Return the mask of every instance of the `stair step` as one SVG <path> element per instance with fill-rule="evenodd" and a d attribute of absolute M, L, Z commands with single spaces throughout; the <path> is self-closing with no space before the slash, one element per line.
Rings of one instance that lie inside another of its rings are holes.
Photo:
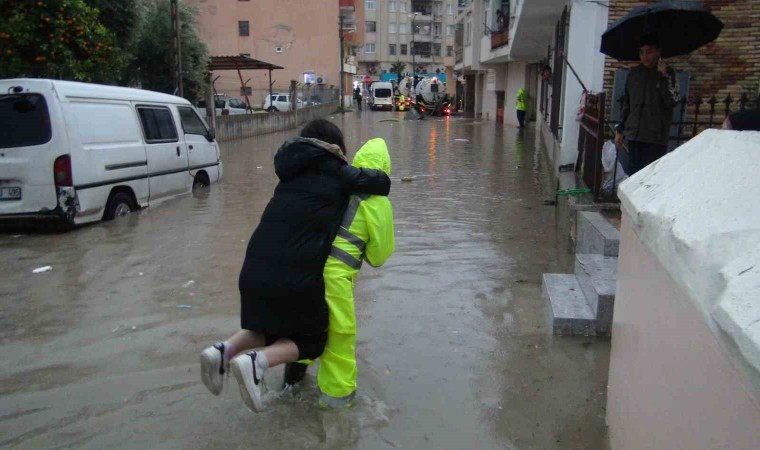
<path fill-rule="evenodd" d="M 606 256 L 618 256 L 619 249 L 620 235 L 619 231 L 598 212 L 586 211 L 580 211 L 578 215 L 576 253 L 583 254 L 600 254 Z"/>
<path fill-rule="evenodd" d="M 544 298 L 548 298 L 551 310 L 551 317 L 554 335 L 576 335 L 591 336 L 595 335 L 595 317 L 586 300 L 576 277 L 569 274 L 543 274 L 543 292 Z"/>
<path fill-rule="evenodd" d="M 595 254 L 576 254 L 575 275 L 588 304 L 596 320 L 596 331 L 598 335 L 610 335 L 616 287 L 618 258 Z"/>

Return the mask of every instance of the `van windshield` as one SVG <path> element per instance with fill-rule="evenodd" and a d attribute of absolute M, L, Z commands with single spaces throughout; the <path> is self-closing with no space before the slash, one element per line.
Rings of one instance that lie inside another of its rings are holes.
<path fill-rule="evenodd" d="M 39 94 L 12 94 L 10 95 L 0 95 L 0 148 L 10 148 L 41 145 L 51 140 L 51 127 L 49 114 L 45 98 Z"/>
<path fill-rule="evenodd" d="M 374 90 L 374 96 L 378 98 L 386 98 L 391 97 L 391 89 L 387 88 L 379 88 Z"/>

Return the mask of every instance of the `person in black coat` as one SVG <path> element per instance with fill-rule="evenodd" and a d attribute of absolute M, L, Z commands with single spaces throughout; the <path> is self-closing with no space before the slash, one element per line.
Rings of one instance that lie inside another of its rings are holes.
<path fill-rule="evenodd" d="M 323 270 L 351 193 L 387 195 L 390 189 L 390 178 L 381 171 L 355 168 L 347 163 L 342 133 L 336 125 L 324 119 L 316 119 L 305 126 L 299 137 L 287 140 L 275 154 L 275 170 L 280 180 L 249 242 L 239 281 L 241 300 L 241 330 L 227 340 L 207 348 L 201 354 L 201 373 L 204 384 L 216 396 L 223 388 L 223 376 L 228 364 L 236 377 L 244 400 L 249 409 L 258 411 L 262 409 L 260 383 L 265 371 L 271 366 L 304 359 L 315 359 L 320 356 L 326 344 L 329 312 L 325 299 Z M 260 347 L 264 349 L 234 357 L 244 351 Z"/>

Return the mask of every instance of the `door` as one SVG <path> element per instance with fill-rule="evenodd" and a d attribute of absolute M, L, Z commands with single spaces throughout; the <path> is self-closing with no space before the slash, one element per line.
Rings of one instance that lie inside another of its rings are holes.
<path fill-rule="evenodd" d="M 188 162 L 184 142 L 180 142 L 178 133 L 173 114 L 167 106 L 138 105 L 137 109 L 141 124 L 146 145 L 149 179 L 149 201 L 157 200 L 188 191 L 192 180 L 187 174 Z"/>
<path fill-rule="evenodd" d="M 505 91 L 496 91 L 496 123 L 502 125 L 503 125 L 504 121 Z"/>
<path fill-rule="evenodd" d="M 194 178 L 198 172 L 204 171 L 208 174 L 210 183 L 218 181 L 218 160 L 217 143 L 207 140 L 208 130 L 200 118 L 191 107 L 179 106 L 178 110 L 182 127 L 189 160 L 189 169 L 190 173 Z"/>

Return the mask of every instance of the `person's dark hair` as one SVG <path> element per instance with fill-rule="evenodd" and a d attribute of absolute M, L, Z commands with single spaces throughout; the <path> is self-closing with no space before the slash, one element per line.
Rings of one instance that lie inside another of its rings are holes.
<path fill-rule="evenodd" d="M 299 136 L 306 138 L 313 138 L 332 144 L 339 146 L 343 154 L 347 154 L 342 131 L 333 123 L 328 120 L 320 118 L 321 119 L 315 119 L 307 123 L 301 131 Z"/>
<path fill-rule="evenodd" d="M 760 131 L 760 111 L 744 110 L 746 111 L 735 112 L 729 116 L 730 126 L 732 130 L 741 131 Z"/>
<path fill-rule="evenodd" d="M 648 45 L 660 48 L 660 43 L 658 34 L 650 31 L 649 33 L 643 34 L 640 38 L 639 47 L 644 47 L 642 46 Z"/>

